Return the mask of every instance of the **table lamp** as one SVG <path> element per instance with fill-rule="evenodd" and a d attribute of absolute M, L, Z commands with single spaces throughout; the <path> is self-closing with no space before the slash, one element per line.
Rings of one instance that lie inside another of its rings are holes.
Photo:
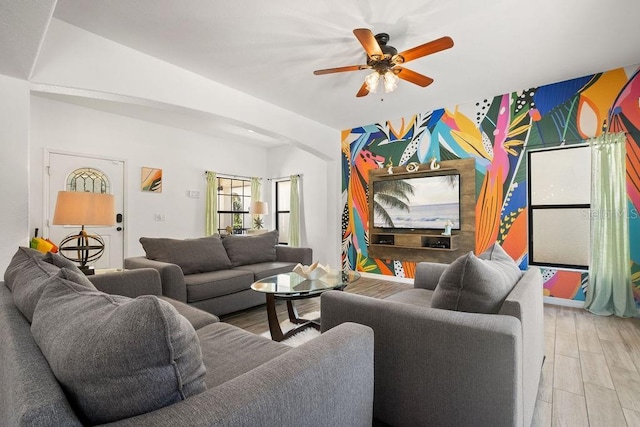
<path fill-rule="evenodd" d="M 263 227 L 263 223 L 262 218 L 259 216 L 268 214 L 268 203 L 263 201 L 251 201 L 249 209 L 249 213 L 254 216 L 253 220 L 253 224 L 256 229 L 260 229 Z"/>
<path fill-rule="evenodd" d="M 95 261 L 103 255 L 105 247 L 104 241 L 101 236 L 87 233 L 85 229 L 85 225 L 100 226 L 109 226 L 115 224 L 115 203 L 113 195 L 87 192 L 80 192 L 60 191 L 58 194 L 52 224 L 57 225 L 64 225 L 81 226 L 80 232 L 66 237 L 59 243 L 59 253 L 66 258 L 80 264 L 79 269 L 88 275 L 94 274 L 93 266 L 87 266 L 89 262 Z"/>

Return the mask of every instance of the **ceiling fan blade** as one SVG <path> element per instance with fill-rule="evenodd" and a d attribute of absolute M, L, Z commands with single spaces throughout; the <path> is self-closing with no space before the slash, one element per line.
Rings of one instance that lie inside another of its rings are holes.
<path fill-rule="evenodd" d="M 352 66 L 349 66 L 333 68 L 318 70 L 312 72 L 316 75 L 320 75 L 334 73 L 350 71 L 356 71 L 364 69 L 370 68 L 369 66 L 365 65 L 356 65 Z"/>
<path fill-rule="evenodd" d="M 444 50 L 451 48 L 454 44 L 453 40 L 450 37 L 446 36 L 441 38 L 440 38 L 424 44 L 399 53 L 398 56 L 404 58 L 404 63 L 408 62 L 415 59 L 438 52 Z"/>
<path fill-rule="evenodd" d="M 357 91 L 356 97 L 361 97 L 365 96 L 369 94 L 369 90 L 367 88 L 366 81 L 361 87 L 358 92 Z"/>
<path fill-rule="evenodd" d="M 380 47 L 371 30 L 367 29 L 354 29 L 353 32 L 356 37 L 362 45 L 364 49 L 369 57 L 375 56 L 382 57 L 383 53 Z"/>
<path fill-rule="evenodd" d="M 393 70 L 396 75 L 401 79 L 413 83 L 422 87 L 426 87 L 435 81 L 431 78 L 408 69 L 401 67 L 394 67 Z"/>

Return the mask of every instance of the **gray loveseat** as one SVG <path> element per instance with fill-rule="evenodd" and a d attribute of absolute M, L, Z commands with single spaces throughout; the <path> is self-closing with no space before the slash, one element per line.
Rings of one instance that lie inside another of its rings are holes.
<path fill-rule="evenodd" d="M 326 331 L 345 322 L 355 322 L 372 327 L 375 335 L 375 382 L 374 417 L 393 426 L 425 425 L 454 426 L 530 426 L 533 416 L 544 353 L 542 280 L 539 269 L 531 268 L 521 276 L 491 310 L 490 314 L 431 307 L 440 281 L 449 269 L 462 266 L 462 261 L 450 264 L 422 263 L 417 264 L 414 288 L 383 299 L 378 299 L 336 291 L 324 292 L 321 297 L 322 330 Z M 480 298 L 478 289 L 466 283 L 473 295 L 465 301 L 469 295 L 456 294 L 453 300 L 460 308 L 473 309 L 468 304 Z M 467 267 L 466 279 L 477 280 Z M 484 284 L 491 286 L 493 279 Z M 470 253 L 467 258 L 475 257 Z"/>
<path fill-rule="evenodd" d="M 65 263 L 64 259 L 21 247 L 5 273 L 5 282 L 0 283 L 0 385 L 0 426 L 76 426 L 108 423 L 115 426 L 280 426 L 371 425 L 373 390 L 373 333 L 369 328 L 353 324 L 345 325 L 297 348 L 292 348 L 218 321 L 216 316 L 162 296 L 159 275 L 154 269 L 141 269 L 93 276 L 90 281 Z"/>
<path fill-rule="evenodd" d="M 197 239 L 139 238 L 146 253 L 146 257 L 133 257 L 125 259 L 124 264 L 126 269 L 145 268 L 155 268 L 160 272 L 163 295 L 188 304 L 217 315 L 222 315 L 265 303 L 264 295 L 250 289 L 251 284 L 257 280 L 273 275 L 291 271 L 297 263 L 312 264 L 312 250 L 308 248 L 299 248 L 277 245 L 279 233 L 275 230 L 256 236 L 218 235 Z"/>

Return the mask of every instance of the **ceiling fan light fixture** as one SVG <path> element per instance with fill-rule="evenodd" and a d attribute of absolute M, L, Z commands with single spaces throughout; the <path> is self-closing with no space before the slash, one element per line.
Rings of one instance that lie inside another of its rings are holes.
<path fill-rule="evenodd" d="M 387 93 L 391 92 L 397 88 L 397 83 L 398 85 L 399 78 L 393 71 L 389 70 L 384 73 L 384 83 L 385 93 Z"/>
<path fill-rule="evenodd" d="M 373 72 L 365 77 L 365 81 L 367 90 L 371 93 L 375 93 L 377 89 L 381 75 L 376 71 Z"/>

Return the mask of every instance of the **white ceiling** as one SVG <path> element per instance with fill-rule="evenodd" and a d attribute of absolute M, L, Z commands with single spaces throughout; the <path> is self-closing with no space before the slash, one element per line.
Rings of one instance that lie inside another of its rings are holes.
<path fill-rule="evenodd" d="M 197 73 L 213 80 L 337 129 L 346 129 L 555 82 L 640 62 L 640 1 L 634 0 L 538 0 L 531 2 L 508 0 L 485 2 L 474 0 L 427 1 L 337 0 L 308 1 L 294 0 L 252 1 L 170 0 L 58 0 L 53 17 Z M 445 35 L 453 37 L 455 46 L 451 49 L 409 62 L 406 67 L 436 79 L 433 84 L 424 89 L 402 80 L 394 93 L 356 98 L 356 93 L 368 71 L 362 71 L 316 76 L 311 73 L 317 69 L 363 64 L 366 56 L 352 33 L 353 28 L 370 28 L 374 33 L 387 32 L 391 38 L 389 44 L 401 51 Z M 0 0 L 3 10 L 10 0 Z M 33 57 L 32 39 L 28 47 Z M 32 15 L 41 20 L 43 13 Z M 0 65 L 0 72 L 5 73 L 6 67 Z M 0 55 L 7 47 L 0 45 Z"/>

